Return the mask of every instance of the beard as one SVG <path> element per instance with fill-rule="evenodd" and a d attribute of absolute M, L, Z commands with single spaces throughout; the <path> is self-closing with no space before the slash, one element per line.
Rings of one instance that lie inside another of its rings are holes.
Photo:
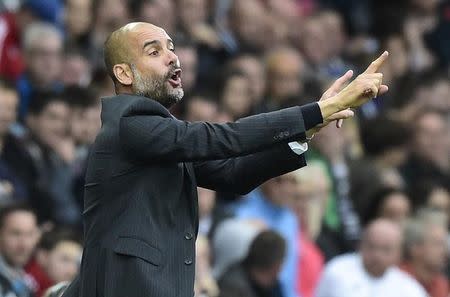
<path fill-rule="evenodd" d="M 148 77 L 143 77 L 132 63 L 131 68 L 134 78 L 134 82 L 132 87 L 134 94 L 152 99 L 160 103 L 167 108 L 168 108 L 177 103 L 182 99 L 184 95 L 184 91 L 181 87 L 177 88 L 172 88 L 167 82 L 170 77 L 173 70 L 177 68 L 171 69 L 165 76 L 152 75 Z"/>

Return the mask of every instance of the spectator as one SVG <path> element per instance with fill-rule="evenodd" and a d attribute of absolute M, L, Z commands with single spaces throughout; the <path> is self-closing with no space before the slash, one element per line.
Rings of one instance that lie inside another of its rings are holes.
<path fill-rule="evenodd" d="M 403 188 L 405 184 L 398 168 L 403 165 L 408 157 L 409 151 L 409 146 L 412 136 L 412 131 L 406 124 L 399 120 L 388 116 L 380 116 L 365 122 L 361 125 L 360 136 L 366 157 L 365 158 L 352 162 L 350 166 L 351 190 L 351 196 L 355 205 L 357 212 L 362 216 L 366 215 L 366 210 L 369 209 L 370 200 L 380 188 L 388 187 L 397 188 Z"/>
<path fill-rule="evenodd" d="M 78 237 L 72 230 L 52 230 L 43 234 L 37 246 L 34 259 L 27 265 L 26 270 L 27 274 L 33 279 L 36 286 L 34 292 L 35 296 L 41 297 L 48 288 L 60 282 L 67 282 L 73 280 L 79 269 L 81 258 L 82 247 Z"/>
<path fill-rule="evenodd" d="M 213 275 L 215 279 L 220 279 L 230 267 L 244 259 L 248 252 L 248 248 L 253 240 L 260 231 L 266 228 L 265 224 L 259 220 L 242 220 L 229 218 L 225 220 L 218 225 L 212 239 L 213 257 L 214 258 L 213 265 Z"/>
<path fill-rule="evenodd" d="M 18 95 L 12 83 L 0 79 L 0 183 L 2 188 L 0 196 L 2 197 L 1 202 L 3 203 L 5 199 L 12 200 L 10 199 L 24 200 L 29 198 L 29 189 L 27 185 L 27 181 L 33 178 L 32 173 L 31 161 L 24 148 L 23 142 L 11 133 L 11 127 L 16 120 L 16 116 L 18 104 Z"/>
<path fill-rule="evenodd" d="M 283 296 L 279 281 L 278 280 L 281 268 L 286 252 L 286 244 L 283 238 L 274 231 L 264 231 L 257 235 L 251 244 L 246 258 L 242 262 L 235 266 L 230 268 L 226 274 L 219 280 L 219 285 L 221 292 L 220 297 L 255 297 L 259 296 L 278 297 Z"/>
<path fill-rule="evenodd" d="M 448 158 L 450 151 L 450 141 L 448 141 L 448 124 L 444 115 L 440 112 L 428 109 L 420 111 L 415 120 L 415 125 L 413 143 L 412 149 L 413 153 L 407 162 L 402 168 L 403 174 L 409 185 L 413 185 L 425 179 L 432 179 L 445 185 L 450 185 L 450 159 Z"/>
<path fill-rule="evenodd" d="M 174 35 L 176 26 L 175 11 L 175 5 L 173 0 L 130 0 L 129 3 L 129 8 L 131 16 L 135 19 L 139 21 L 149 22 L 164 29 L 170 35 Z M 183 71 L 185 68 L 183 66 Z"/>
<path fill-rule="evenodd" d="M 325 207 L 329 192 L 330 184 L 326 175 L 326 169 L 316 162 L 309 162 L 308 167 L 304 170 L 298 170 L 294 172 L 296 177 L 297 185 L 295 195 L 293 195 L 292 208 L 297 216 L 297 219 L 300 224 L 300 231 L 297 236 L 298 244 L 300 248 L 299 252 L 298 269 L 301 273 L 296 281 L 296 287 L 299 296 L 306 297 L 313 297 L 315 289 L 318 283 L 323 267 L 325 258 L 324 254 L 315 242 L 322 228 L 322 223 L 325 211 Z M 322 250 L 328 252 L 329 246 L 321 246 Z"/>
<path fill-rule="evenodd" d="M 11 204 L 0 209 L 0 296 L 31 297 L 32 295 L 30 284 L 25 275 L 24 268 L 30 258 L 39 238 L 39 231 L 35 214 L 29 207 L 18 204 Z"/>
<path fill-rule="evenodd" d="M 322 130 L 314 139 L 312 143 L 315 149 L 310 155 L 310 159 L 316 161 L 321 162 L 327 169 L 327 176 L 332 186 L 329 190 L 324 219 L 323 237 L 321 238 L 327 242 L 330 240 L 325 237 L 335 238 L 338 243 L 336 246 L 341 248 L 340 252 L 353 251 L 360 236 L 360 220 L 354 208 L 354 203 L 351 199 L 351 180 L 349 155 L 348 150 L 352 139 L 344 133 L 344 129 L 339 130 L 335 125 L 329 125 Z"/>
<path fill-rule="evenodd" d="M 70 108 L 66 101 L 59 94 L 47 93 L 42 93 L 32 101 L 29 109 L 29 113 L 26 118 L 27 126 L 30 132 L 30 138 L 27 144 L 27 149 L 33 161 L 34 171 L 36 174 L 35 180 L 30 181 L 34 186 L 33 206 L 38 212 L 40 219 L 47 220 L 52 220 L 58 223 L 67 224 L 78 226 L 81 219 L 81 214 L 72 191 L 73 174 L 71 168 L 71 164 L 75 159 L 75 148 L 72 137 L 69 133 L 70 117 Z"/>
<path fill-rule="evenodd" d="M 423 285 L 430 297 L 443 297 L 449 295 L 449 285 L 446 276 L 442 273 L 446 267 L 446 263 L 448 255 L 447 237 L 448 237 L 446 216 L 437 212 L 425 210 L 407 224 L 405 232 L 405 263 L 402 264 L 402 269 L 414 277 L 417 281 Z"/>
<path fill-rule="evenodd" d="M 271 229 L 278 232 L 282 236 L 286 242 L 287 247 L 286 256 L 284 261 L 280 278 L 284 296 L 288 297 L 292 296 L 296 296 L 295 283 L 298 276 L 297 265 L 299 249 L 297 239 L 297 235 L 299 231 L 298 223 L 294 213 L 287 206 L 291 200 L 291 196 L 295 190 L 296 185 L 294 175 L 287 174 L 282 176 L 272 179 L 263 184 L 259 189 L 253 191 L 244 198 L 237 202 L 233 207 L 236 217 L 243 219 L 257 219 L 261 220 Z"/>
<path fill-rule="evenodd" d="M 129 13 L 127 3 L 125 0 L 95 0 L 93 3 L 93 26 L 91 29 L 89 44 L 89 54 L 91 65 L 95 68 L 100 67 L 104 67 L 103 62 L 103 45 L 108 35 L 113 31 L 125 24 L 129 21 Z"/>
<path fill-rule="evenodd" d="M 302 102 L 303 84 L 302 78 L 301 76 L 304 69 L 304 62 L 302 56 L 295 49 L 286 47 L 287 48 L 282 48 L 276 49 L 269 53 L 266 59 L 267 69 L 267 92 L 266 111 L 270 111 L 285 107 L 293 106 Z"/>
<path fill-rule="evenodd" d="M 8 11 L 0 11 L 0 26 L 1 30 L 0 39 L 3 42 L 0 42 L 0 76 L 4 76 L 14 81 L 18 79 L 23 72 L 25 67 L 25 63 L 22 56 L 23 45 L 21 41 L 23 33 L 30 24 L 34 22 L 41 21 L 52 23 L 56 25 L 59 24 L 59 18 L 62 8 L 58 0 L 25 0 L 20 3 L 19 9 L 15 14 Z"/>
<path fill-rule="evenodd" d="M 230 73 L 233 72 L 242 73 L 246 76 L 249 83 L 250 94 L 253 108 L 257 109 L 258 106 L 264 99 L 266 88 L 266 73 L 265 66 L 259 57 L 255 55 L 247 54 L 242 54 L 233 58 L 232 58 L 228 64 L 228 70 Z"/>
<path fill-rule="evenodd" d="M 343 296 L 347 297 L 358 296 L 384 296 L 388 297 L 407 296 L 411 297 L 420 296 L 427 296 L 425 290 L 412 278 L 395 266 L 401 260 L 402 236 L 401 231 L 399 226 L 391 222 L 384 219 L 379 219 L 372 222 L 366 229 L 363 236 L 359 253 L 342 255 L 337 257 L 328 263 L 322 276 L 317 290 L 316 297 L 336 297 Z"/>
<path fill-rule="evenodd" d="M 91 80 L 91 67 L 89 63 L 88 59 L 79 52 L 73 50 L 65 53 L 64 57 L 62 76 L 62 82 L 65 86 L 76 85 L 82 87 L 86 87 L 90 84 Z"/>
<path fill-rule="evenodd" d="M 65 21 L 66 44 L 71 48 L 78 48 L 84 51 L 88 51 L 89 47 L 90 28 L 92 27 L 93 19 L 93 0 L 67 0 L 65 3 L 65 14 L 64 23 Z"/>
<path fill-rule="evenodd" d="M 214 28 L 208 24 L 209 12 L 208 6 L 206 0 L 176 0 L 177 10 L 178 14 L 177 18 L 178 22 L 178 28 L 180 32 L 186 34 L 192 40 L 200 44 L 206 45 L 207 47 L 214 48 L 219 48 L 221 45 L 217 34 Z"/>
<path fill-rule="evenodd" d="M 388 219 L 401 225 L 403 225 L 409 217 L 412 211 L 411 199 L 407 195 L 404 191 L 394 188 L 382 188 L 375 192 L 374 197 L 370 197 L 369 205 L 365 212 L 365 216 L 363 216 L 364 224 L 368 224 L 376 218 L 383 218 Z"/>
<path fill-rule="evenodd" d="M 55 26 L 45 23 L 34 23 L 28 27 L 24 34 L 23 41 L 23 45 L 26 67 L 25 72 L 20 78 L 17 83 L 18 90 L 20 95 L 19 118 L 23 119 L 28 110 L 31 100 L 37 91 L 55 91 L 61 89 L 60 81 L 62 62 L 63 38 L 61 33 Z"/>
<path fill-rule="evenodd" d="M 221 104 L 223 109 L 235 120 L 247 116 L 251 112 L 252 108 L 252 103 L 250 90 L 249 86 L 249 82 L 246 76 L 242 73 L 235 72 L 233 73 L 229 73 L 223 81 Z"/>
<path fill-rule="evenodd" d="M 267 29 L 269 29 L 269 24 L 267 16 L 268 12 L 261 2 L 256 0 L 240 1 L 232 0 L 227 10 L 226 16 L 226 20 L 218 20 L 225 23 L 224 26 L 229 32 L 223 32 L 223 36 L 227 36 L 228 47 L 231 52 L 242 51 L 249 52 L 260 53 L 270 46 L 270 37 L 267 33 Z"/>

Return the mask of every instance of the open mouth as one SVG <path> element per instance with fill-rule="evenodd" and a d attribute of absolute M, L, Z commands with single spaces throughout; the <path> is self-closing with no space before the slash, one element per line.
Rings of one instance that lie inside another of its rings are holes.
<path fill-rule="evenodd" d="M 176 69 L 176 70 L 172 72 L 172 74 L 168 80 L 172 87 L 176 88 L 181 86 L 181 69 Z"/>

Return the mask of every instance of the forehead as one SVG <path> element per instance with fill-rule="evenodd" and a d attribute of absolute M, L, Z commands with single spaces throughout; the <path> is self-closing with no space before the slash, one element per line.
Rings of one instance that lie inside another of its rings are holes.
<path fill-rule="evenodd" d="M 159 27 L 148 24 L 139 24 L 137 25 L 131 25 L 130 31 L 133 37 L 133 38 L 139 46 L 143 46 L 146 42 L 154 40 L 158 40 L 162 43 L 166 42 L 169 38 L 170 39 L 169 35 L 165 32 L 165 30 Z"/>

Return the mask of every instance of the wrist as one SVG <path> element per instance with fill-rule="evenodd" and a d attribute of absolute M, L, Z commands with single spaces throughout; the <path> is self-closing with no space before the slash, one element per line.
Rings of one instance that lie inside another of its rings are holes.
<path fill-rule="evenodd" d="M 339 94 L 337 95 L 332 97 L 328 99 L 321 101 L 318 102 L 319 107 L 322 114 L 322 119 L 323 117 L 324 122 L 332 115 L 340 111 L 346 109 L 339 103 L 344 100 L 342 100 Z"/>

